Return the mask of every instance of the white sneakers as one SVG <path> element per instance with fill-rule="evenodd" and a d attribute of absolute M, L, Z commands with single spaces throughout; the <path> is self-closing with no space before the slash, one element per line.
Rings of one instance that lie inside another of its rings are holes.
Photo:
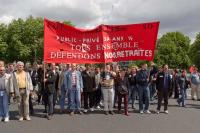
<path fill-rule="evenodd" d="M 151 112 L 149 110 L 143 111 L 141 109 L 140 114 L 146 113 L 147 114 L 151 114 Z"/>
<path fill-rule="evenodd" d="M 86 113 L 89 111 L 86 109 L 84 109 L 83 112 Z M 93 112 L 94 112 L 94 108 L 90 108 L 90 111 Z"/>
<path fill-rule="evenodd" d="M 9 117 L 6 117 L 4 120 L 4 122 L 9 122 Z"/>
<path fill-rule="evenodd" d="M 168 110 L 165 110 L 164 113 L 167 114 L 169 113 Z M 157 109 L 156 114 L 159 114 L 161 112 L 158 110 Z"/>
<path fill-rule="evenodd" d="M 19 120 L 20 122 L 23 121 L 23 117 L 20 117 Z"/>
<path fill-rule="evenodd" d="M 93 112 L 94 112 L 94 108 L 90 108 L 90 111 Z"/>
<path fill-rule="evenodd" d="M 168 110 L 165 110 L 164 113 L 167 114 L 169 113 Z"/>
<path fill-rule="evenodd" d="M 101 109 L 101 107 L 99 106 L 95 107 L 98 109 Z"/>
<path fill-rule="evenodd" d="M 84 109 L 83 112 L 86 113 L 89 111 L 86 109 Z"/>
<path fill-rule="evenodd" d="M 32 120 L 31 119 L 28 115 L 25 119 L 28 121 Z"/>
<path fill-rule="evenodd" d="M 145 112 L 141 111 L 140 110 L 140 114 L 147 113 L 145 114 L 150 114 L 152 113 L 148 110 L 144 111 Z M 165 110 L 164 112 L 165 114 L 169 114 L 168 110 Z M 156 114 L 160 114 L 160 110 L 158 110 L 157 109 Z"/>
<path fill-rule="evenodd" d="M 20 117 L 19 120 L 20 122 L 24 120 L 30 121 L 32 119 L 28 116 L 24 118 L 22 117 Z"/>
<path fill-rule="evenodd" d="M 1 118 L 0 117 L 1 121 L 5 122 L 9 122 L 9 117 L 4 117 L 6 118 Z"/>
<path fill-rule="evenodd" d="M 157 109 L 156 114 L 159 114 L 161 112 L 158 110 Z"/>
<path fill-rule="evenodd" d="M 152 113 L 148 110 L 147 110 L 145 111 L 144 112 L 144 113 L 149 114 L 150 114 Z"/>

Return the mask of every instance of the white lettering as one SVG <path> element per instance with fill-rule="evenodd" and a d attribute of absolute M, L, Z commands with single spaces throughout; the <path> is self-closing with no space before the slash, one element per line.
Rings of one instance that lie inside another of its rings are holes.
<path fill-rule="evenodd" d="M 56 58 L 56 53 L 55 52 L 51 52 L 50 54 L 50 58 Z"/>
<path fill-rule="evenodd" d="M 82 42 L 83 40 L 83 43 L 90 43 L 99 42 L 99 37 L 95 37 L 97 38 L 83 38 Z"/>

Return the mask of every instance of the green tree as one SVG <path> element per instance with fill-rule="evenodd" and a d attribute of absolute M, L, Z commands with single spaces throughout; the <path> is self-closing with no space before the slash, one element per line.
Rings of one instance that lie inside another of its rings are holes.
<path fill-rule="evenodd" d="M 7 32 L 7 28 L 5 24 L 0 24 L 0 60 L 5 60 L 6 58 L 7 53 L 6 53 L 8 45 L 7 46 L 6 40 Z"/>
<path fill-rule="evenodd" d="M 188 37 L 183 34 L 179 32 L 169 32 L 171 33 L 167 33 L 161 37 L 158 41 L 155 54 L 155 58 L 154 61 L 159 65 L 167 64 L 171 67 L 174 68 L 179 67 L 184 68 L 188 68 L 191 62 L 189 56 L 190 41 L 189 37 Z"/>
<path fill-rule="evenodd" d="M 43 20 L 42 18 L 38 18 L 34 19 L 31 15 L 25 22 L 24 29 L 24 45 L 29 47 L 29 51 L 30 51 L 29 55 L 27 57 L 33 61 L 37 61 L 38 58 L 42 59 L 43 57 Z"/>
<path fill-rule="evenodd" d="M 194 42 L 191 46 L 190 51 L 190 57 L 193 63 L 200 69 L 200 33 L 198 33 Z"/>
<path fill-rule="evenodd" d="M 7 62 L 12 62 L 18 60 L 27 61 L 31 62 L 38 61 L 38 59 L 42 61 L 43 57 L 43 44 L 44 40 L 43 39 L 44 33 L 43 22 L 43 18 L 35 18 L 31 16 L 28 17 L 28 18 L 24 20 L 20 18 L 16 20 L 13 20 L 10 24 L 6 25 L 4 24 L 0 24 L 0 58 L 1 58 Z M 74 26 L 71 21 L 64 21 L 64 23 L 70 25 Z"/>

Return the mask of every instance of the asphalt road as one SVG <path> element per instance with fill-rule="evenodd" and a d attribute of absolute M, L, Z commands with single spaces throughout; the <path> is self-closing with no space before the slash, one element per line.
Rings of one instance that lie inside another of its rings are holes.
<path fill-rule="evenodd" d="M 103 111 L 99 110 L 95 110 L 95 112 L 82 115 L 78 115 L 71 116 L 68 114 L 59 114 L 59 106 L 56 106 L 57 110 L 52 120 L 48 120 L 43 116 L 46 116 L 42 113 L 43 109 L 43 105 L 38 105 L 34 106 L 35 110 L 35 115 L 30 117 L 33 119 L 29 121 L 18 122 L 17 117 L 17 107 L 14 103 L 10 105 L 10 111 L 11 119 L 9 123 L 0 122 L 0 133 L 61 133 L 200 133 L 200 101 L 187 100 L 187 108 L 179 107 L 174 99 L 169 99 L 169 114 L 159 113 L 161 114 L 155 114 L 156 105 L 155 103 L 151 104 L 150 109 L 153 113 L 151 114 L 139 114 L 136 108 L 135 112 L 130 108 L 130 116 L 125 116 L 121 114 L 109 115 L 107 116 L 103 114 Z M 136 107 L 138 108 L 138 103 Z"/>

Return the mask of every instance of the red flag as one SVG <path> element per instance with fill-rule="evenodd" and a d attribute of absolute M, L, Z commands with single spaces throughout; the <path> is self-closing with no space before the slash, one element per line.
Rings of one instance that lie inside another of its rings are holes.
<path fill-rule="evenodd" d="M 44 61 L 49 63 L 53 62 L 58 63 L 98 63 L 113 62 L 135 60 L 153 60 L 154 56 L 154 51 L 156 43 L 158 30 L 159 26 L 159 22 L 154 22 L 138 24 L 120 25 L 101 25 L 93 29 L 88 30 L 86 29 L 80 29 L 64 24 L 58 22 L 54 22 L 46 19 L 44 21 Z"/>

